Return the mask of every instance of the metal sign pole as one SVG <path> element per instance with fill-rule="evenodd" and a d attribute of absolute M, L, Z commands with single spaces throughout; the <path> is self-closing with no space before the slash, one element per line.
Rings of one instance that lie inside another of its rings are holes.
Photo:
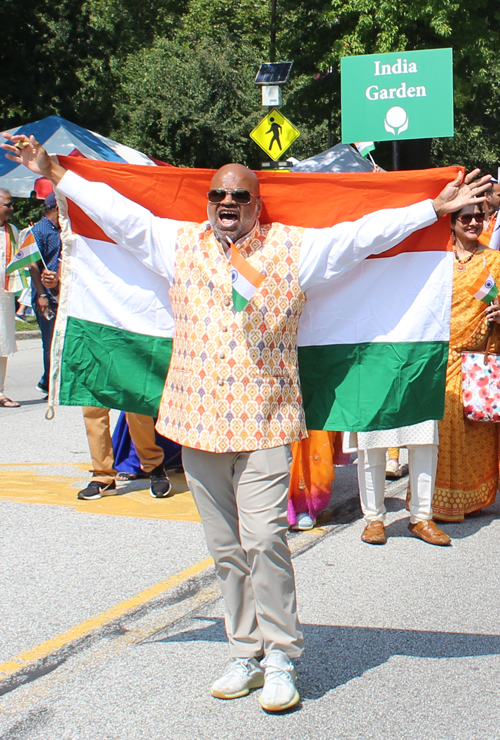
<path fill-rule="evenodd" d="M 394 172 L 400 169 L 400 145 L 398 141 L 392 141 L 392 168 Z"/>

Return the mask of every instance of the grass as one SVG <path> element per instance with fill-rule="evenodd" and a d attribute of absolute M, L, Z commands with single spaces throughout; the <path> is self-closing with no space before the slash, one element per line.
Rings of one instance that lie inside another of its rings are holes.
<path fill-rule="evenodd" d="M 27 316 L 27 323 L 23 321 L 19 321 L 16 317 L 15 326 L 16 331 L 36 331 L 39 329 L 38 324 L 34 316 Z"/>

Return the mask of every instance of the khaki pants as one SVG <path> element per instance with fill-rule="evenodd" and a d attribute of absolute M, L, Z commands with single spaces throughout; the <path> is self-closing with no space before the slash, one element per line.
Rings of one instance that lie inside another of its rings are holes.
<path fill-rule="evenodd" d="M 438 450 L 438 445 L 427 444 L 425 445 L 407 445 L 409 457 L 409 475 L 411 491 L 410 512 L 410 521 L 414 524 L 420 521 L 427 521 L 432 519 L 432 502 L 436 477 Z M 385 521 L 386 511 L 384 503 L 385 485 L 386 448 L 373 448 L 365 450 L 358 450 L 358 478 L 361 506 L 366 521 Z"/>
<path fill-rule="evenodd" d="M 114 460 L 110 430 L 109 409 L 97 407 L 82 407 L 87 436 L 92 463 L 92 479 L 103 483 L 107 485 L 115 479 Z M 135 447 L 144 472 L 149 473 L 163 462 L 164 456 L 163 450 L 156 444 L 153 418 L 133 413 L 127 413 L 126 417 L 131 437 Z"/>
<path fill-rule="evenodd" d="M 291 459 L 290 445 L 266 450 L 238 453 L 212 453 L 183 447 L 183 463 L 187 481 L 201 515 L 208 546 L 216 565 L 216 569 L 226 608 L 226 629 L 229 640 L 231 656 L 244 658 L 260 656 L 272 649 L 280 649 L 292 658 L 301 655 L 303 648 L 303 638 L 297 615 L 294 576 L 290 553 L 286 539 L 288 524 L 286 513 Z"/>

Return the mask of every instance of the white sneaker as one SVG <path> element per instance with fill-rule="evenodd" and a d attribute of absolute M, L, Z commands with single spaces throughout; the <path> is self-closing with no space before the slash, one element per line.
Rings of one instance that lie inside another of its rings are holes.
<path fill-rule="evenodd" d="M 291 708 L 299 701 L 300 697 L 295 685 L 296 673 L 292 662 L 288 656 L 281 650 L 271 650 L 261 663 L 265 670 L 264 688 L 259 698 L 259 701 L 263 709 L 270 712 L 276 712 L 285 710 Z"/>
<path fill-rule="evenodd" d="M 259 688 L 264 685 L 264 672 L 258 661 L 253 658 L 236 658 L 227 668 L 223 676 L 215 681 L 212 685 L 210 690 L 213 697 L 224 699 L 232 699 L 241 697 L 247 695 L 251 689 Z"/>
<path fill-rule="evenodd" d="M 389 478 L 394 479 L 402 477 L 402 468 L 400 465 L 398 460 L 394 459 L 389 459 L 386 464 L 386 477 Z"/>
<path fill-rule="evenodd" d="M 312 529 L 316 524 L 316 519 L 311 518 L 308 513 L 301 513 L 297 515 L 297 519 L 296 524 L 291 527 L 292 530 L 297 530 L 301 531 L 308 530 Z"/>

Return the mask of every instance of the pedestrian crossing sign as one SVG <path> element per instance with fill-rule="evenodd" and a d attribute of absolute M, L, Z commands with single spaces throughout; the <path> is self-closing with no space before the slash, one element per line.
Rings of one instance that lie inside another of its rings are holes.
<path fill-rule="evenodd" d="M 274 161 L 278 160 L 282 155 L 300 135 L 298 129 L 275 108 L 269 112 L 253 130 L 249 135 L 266 153 Z"/>

